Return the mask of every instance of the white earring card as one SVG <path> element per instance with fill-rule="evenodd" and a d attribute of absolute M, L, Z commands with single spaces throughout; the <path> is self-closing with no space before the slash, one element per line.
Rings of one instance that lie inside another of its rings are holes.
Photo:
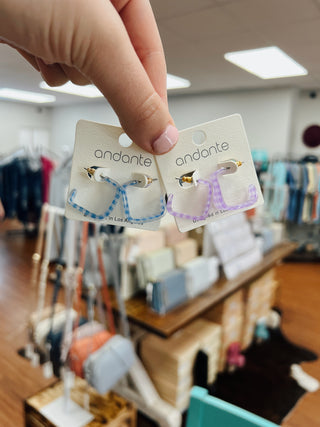
<path fill-rule="evenodd" d="M 128 147 L 120 146 L 119 139 L 124 132 L 122 128 L 81 120 L 77 124 L 71 175 L 66 206 L 66 216 L 71 219 L 96 222 L 150 230 L 158 230 L 160 223 L 160 219 L 165 209 L 165 199 L 154 156 L 143 150 L 133 143 Z M 125 185 L 138 179 L 141 177 L 140 185 Z M 122 194 L 125 187 L 125 196 Z M 151 180 L 149 185 L 147 178 Z"/>
<path fill-rule="evenodd" d="M 250 149 L 241 116 L 235 114 L 230 116 L 199 125 L 179 132 L 179 140 L 176 146 L 169 152 L 156 158 L 160 173 L 168 196 L 172 195 L 172 208 L 176 213 L 175 218 L 178 228 L 182 232 L 188 231 L 224 217 L 259 206 L 263 203 L 263 198 L 251 155 Z M 197 219 L 209 204 L 210 190 L 216 198 L 217 186 L 223 200 L 223 205 L 229 208 L 217 208 L 211 200 L 210 207 L 205 219 Z M 215 187 L 203 184 L 203 180 L 211 183 L 210 176 L 219 169 L 223 170 L 216 181 Z M 193 177 L 193 182 L 183 182 L 182 177 Z M 251 203 L 247 203 L 249 198 L 253 188 L 254 194 Z M 234 167 L 226 167 L 227 163 L 235 165 Z M 236 166 L 237 162 L 241 162 L 241 166 Z M 191 218 L 186 218 L 186 214 Z"/>

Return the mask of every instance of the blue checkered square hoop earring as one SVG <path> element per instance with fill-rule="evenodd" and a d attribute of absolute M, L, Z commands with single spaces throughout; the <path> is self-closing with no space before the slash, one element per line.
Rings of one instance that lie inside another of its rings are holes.
<path fill-rule="evenodd" d="M 114 187 L 115 191 L 113 199 L 103 214 L 99 215 L 81 206 L 75 202 L 75 199 L 77 192 L 76 188 L 72 190 L 68 198 L 68 203 L 75 209 L 82 213 L 86 217 L 98 220 L 105 220 L 112 212 L 121 199 L 123 203 L 124 213 L 127 220 L 131 222 L 138 223 L 149 222 L 154 221 L 162 217 L 165 213 L 165 203 L 163 197 L 160 198 L 160 211 L 153 215 L 136 218 L 131 215 L 129 205 L 127 193 L 128 187 L 147 188 L 151 183 L 157 179 L 153 179 L 143 174 L 135 174 L 133 179 L 122 185 L 105 175 L 103 168 L 99 168 L 95 166 L 89 168 L 85 168 L 90 179 L 94 179 L 98 182 L 104 182 Z"/>
<path fill-rule="evenodd" d="M 71 191 L 67 200 L 68 204 L 85 216 L 85 217 L 90 218 L 97 220 L 103 220 L 107 218 L 111 214 L 115 207 L 118 203 L 121 197 L 121 186 L 115 181 L 108 177 L 103 177 L 101 174 L 99 181 L 103 180 L 105 182 L 109 184 L 115 188 L 115 193 L 113 198 L 111 202 L 103 214 L 97 214 L 81 206 L 75 202 L 77 192 L 76 188 Z M 87 172 L 88 178 L 93 179 L 98 168 L 94 166 L 95 167 L 85 168 L 86 172 Z"/>
<path fill-rule="evenodd" d="M 121 186 L 121 192 L 123 203 L 125 215 L 128 220 L 135 223 L 148 222 L 154 221 L 160 219 L 165 214 L 166 210 L 166 205 L 163 197 L 161 195 L 159 202 L 159 206 L 160 210 L 155 214 L 137 218 L 132 216 L 130 210 L 127 192 L 127 188 L 133 186 L 138 189 L 139 188 L 141 189 L 149 187 L 152 183 L 152 182 L 156 180 L 151 178 L 146 175 L 140 174 L 135 174 L 135 179 L 126 183 Z"/>

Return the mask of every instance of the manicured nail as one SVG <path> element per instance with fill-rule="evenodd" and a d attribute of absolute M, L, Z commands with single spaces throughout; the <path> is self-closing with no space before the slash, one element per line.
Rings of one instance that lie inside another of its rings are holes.
<path fill-rule="evenodd" d="M 163 154 L 167 152 L 177 143 L 179 136 L 179 134 L 177 128 L 172 125 L 168 125 L 166 129 L 152 144 L 152 148 L 155 154 Z"/>

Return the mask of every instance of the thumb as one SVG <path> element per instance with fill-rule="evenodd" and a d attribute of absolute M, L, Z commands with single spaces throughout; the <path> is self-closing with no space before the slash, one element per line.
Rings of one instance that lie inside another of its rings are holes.
<path fill-rule="evenodd" d="M 121 19 L 110 3 L 104 3 L 105 7 L 109 7 L 108 12 L 100 16 L 100 20 L 95 23 L 94 31 L 91 35 L 91 45 L 85 60 L 84 71 L 91 81 L 98 87 L 108 100 L 117 114 L 124 130 L 131 139 L 140 147 L 153 154 L 162 154 L 167 152 L 178 142 L 178 132 L 169 113 L 167 105 L 155 90 L 145 70 L 134 49 Z"/>

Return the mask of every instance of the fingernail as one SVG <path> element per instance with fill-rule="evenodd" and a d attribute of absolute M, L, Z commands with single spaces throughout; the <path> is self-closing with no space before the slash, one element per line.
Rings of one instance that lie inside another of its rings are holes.
<path fill-rule="evenodd" d="M 163 154 L 169 151 L 177 142 L 179 137 L 179 133 L 177 129 L 177 128 L 172 125 L 168 125 L 165 131 L 151 144 L 153 150 L 155 154 Z"/>

